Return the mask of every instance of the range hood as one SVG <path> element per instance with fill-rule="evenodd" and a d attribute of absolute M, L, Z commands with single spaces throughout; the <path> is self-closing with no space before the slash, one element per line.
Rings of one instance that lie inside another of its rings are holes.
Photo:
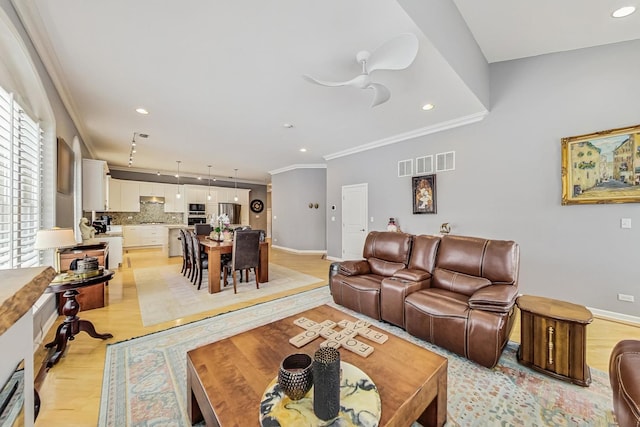
<path fill-rule="evenodd" d="M 164 197 L 156 196 L 140 196 L 140 204 L 163 204 L 165 203 L 165 199 Z"/>

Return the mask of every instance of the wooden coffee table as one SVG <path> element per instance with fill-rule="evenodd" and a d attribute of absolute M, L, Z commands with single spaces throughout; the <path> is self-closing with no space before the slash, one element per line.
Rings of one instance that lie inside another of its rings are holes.
<path fill-rule="evenodd" d="M 337 309 L 324 305 L 187 352 L 187 377 L 188 409 L 192 423 L 205 419 L 207 426 L 259 426 L 260 403 L 263 393 L 269 384 L 277 375 L 279 365 L 283 358 L 292 353 L 303 352 L 312 355 L 319 346 L 320 340 L 313 341 L 298 350 L 287 341 L 301 331 L 292 321 L 302 316 L 318 322 L 329 319 L 335 321 L 354 318 Z M 346 350 L 340 350 L 342 360 L 357 366 L 369 376 L 378 388 L 382 404 L 381 426 L 408 426 L 415 420 L 426 426 L 442 426 L 446 423 L 447 395 L 447 359 L 389 333 L 389 340 L 383 344 L 370 343 L 376 348 L 373 353 L 365 358 Z"/>

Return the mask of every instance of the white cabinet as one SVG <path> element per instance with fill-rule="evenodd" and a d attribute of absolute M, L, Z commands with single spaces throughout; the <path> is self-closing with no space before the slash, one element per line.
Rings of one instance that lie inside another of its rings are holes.
<path fill-rule="evenodd" d="M 139 182 L 139 196 L 148 196 L 165 197 L 165 184 L 160 183 L 144 182 Z"/>
<path fill-rule="evenodd" d="M 139 182 L 133 181 L 121 180 L 121 212 L 140 212 L 140 203 Z"/>
<path fill-rule="evenodd" d="M 123 227 L 123 245 L 125 248 L 132 247 L 155 246 L 165 246 L 167 243 L 167 230 L 166 226 L 158 225 L 127 225 Z"/>
<path fill-rule="evenodd" d="M 186 186 L 186 204 L 193 203 L 204 204 L 208 202 L 207 197 L 209 193 L 208 187 L 202 186 L 190 186 Z"/>
<path fill-rule="evenodd" d="M 108 210 L 114 212 L 140 212 L 139 193 L 139 183 L 135 181 L 120 180 L 111 178 L 108 185 L 109 193 Z"/>
<path fill-rule="evenodd" d="M 180 185 L 170 184 L 164 184 L 164 194 L 165 199 L 164 212 L 184 212 L 185 201 L 184 186 Z M 180 194 L 180 198 L 177 197 L 177 194 Z"/>
<path fill-rule="evenodd" d="M 121 194 L 121 181 L 116 179 L 111 178 L 107 181 L 109 182 L 108 189 L 108 211 L 115 212 L 122 211 Z"/>
<path fill-rule="evenodd" d="M 108 205 L 107 200 L 108 185 L 107 180 L 108 167 L 105 161 L 89 159 L 83 159 L 82 174 L 82 206 L 84 211 L 105 211 Z"/>

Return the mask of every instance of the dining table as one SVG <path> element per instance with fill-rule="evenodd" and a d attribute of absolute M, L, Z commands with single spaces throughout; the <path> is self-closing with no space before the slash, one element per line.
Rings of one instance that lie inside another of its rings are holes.
<path fill-rule="evenodd" d="M 221 254 L 231 254 L 233 251 L 233 241 L 220 241 L 214 240 L 205 235 L 198 235 L 198 240 L 204 252 L 208 254 L 208 292 L 211 294 L 221 292 Z M 269 246 L 268 242 L 260 242 L 259 259 L 259 263 L 256 271 L 256 275 L 260 283 L 265 283 L 269 281 L 269 273 L 268 269 L 269 259 Z"/>

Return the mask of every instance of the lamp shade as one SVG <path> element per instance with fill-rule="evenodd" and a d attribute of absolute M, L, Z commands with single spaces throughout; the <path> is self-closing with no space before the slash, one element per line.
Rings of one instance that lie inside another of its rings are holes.
<path fill-rule="evenodd" d="M 37 231 L 34 247 L 36 249 L 45 249 L 75 246 L 77 243 L 72 229 L 58 228 L 51 229 L 45 229 Z"/>

